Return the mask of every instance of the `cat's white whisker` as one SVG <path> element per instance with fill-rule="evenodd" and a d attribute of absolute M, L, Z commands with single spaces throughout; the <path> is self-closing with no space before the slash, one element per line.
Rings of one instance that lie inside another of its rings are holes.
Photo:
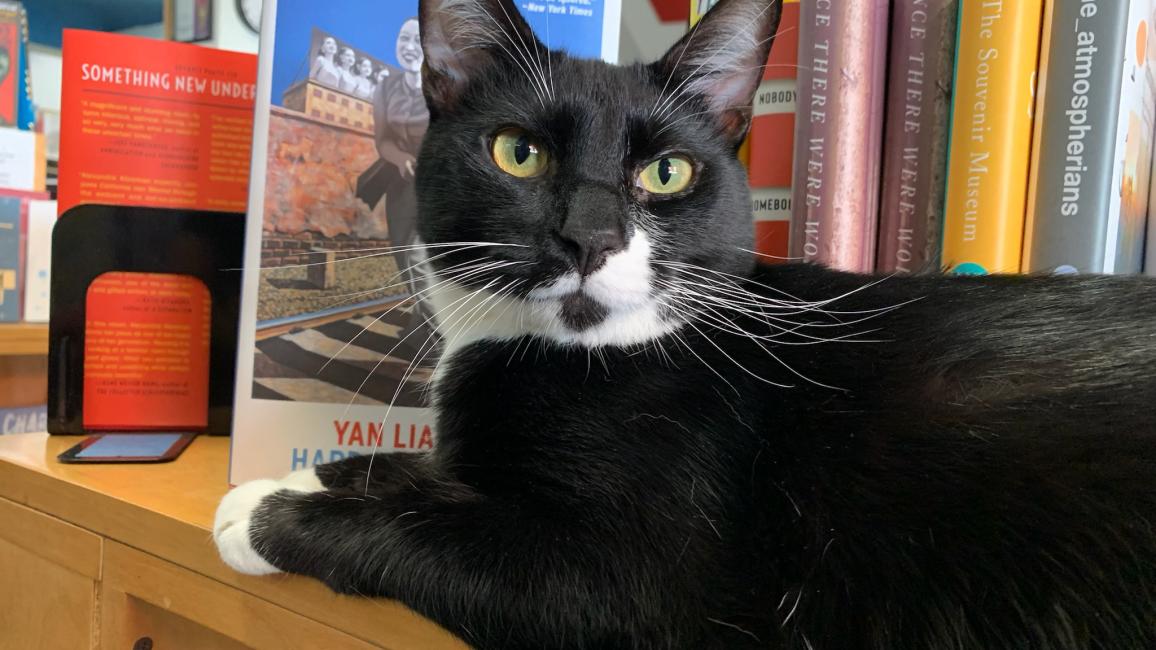
<path fill-rule="evenodd" d="M 656 117 L 661 118 L 669 112 L 674 102 L 682 95 L 690 92 L 694 87 L 694 83 L 701 77 L 709 78 L 713 76 L 713 70 L 722 71 L 739 71 L 751 68 L 747 66 L 734 66 L 734 61 L 741 55 L 734 55 L 728 61 L 733 65 L 718 65 L 709 72 L 701 74 L 702 68 L 713 61 L 718 56 L 727 51 L 737 38 L 741 36 L 752 36 L 742 28 L 735 30 L 732 36 L 707 57 L 693 70 L 686 77 L 675 89 L 662 105 L 662 109 L 658 111 Z M 735 49 L 743 55 L 758 49 L 762 45 L 774 39 L 774 35 L 768 38 L 752 42 L 745 47 Z M 756 16 L 748 20 L 752 23 L 757 22 L 775 5 L 772 1 Z M 759 66 L 760 70 L 764 62 L 760 61 Z"/>
<path fill-rule="evenodd" d="M 471 278 L 500 269 L 523 264 L 519 262 L 491 262 L 452 276 L 439 282 L 431 287 L 427 287 L 417 292 L 387 309 L 377 316 L 371 323 L 367 325 L 324 363 L 318 371 L 319 373 L 340 356 L 362 335 L 387 315 L 407 302 L 419 299 L 422 295 L 437 287 L 453 282 Z M 431 277 L 447 273 L 443 271 L 438 273 L 431 274 Z"/>
<path fill-rule="evenodd" d="M 471 298 L 485 291 L 498 280 L 492 280 L 487 285 L 455 301 L 429 317 L 425 320 L 424 325 L 428 325 L 436 319 L 443 312 L 458 303 L 464 303 L 456 308 L 450 317 L 455 313 L 466 305 Z M 399 381 L 393 398 L 387 406 L 384 414 L 381 419 L 381 428 L 384 429 L 394 406 L 401 391 L 405 385 L 405 380 Z M 370 459 L 366 475 L 365 493 L 368 494 L 374 457 L 378 448 L 379 439 L 375 439 L 375 443 L 370 455 Z M 419 347 L 419 352 L 429 342 L 431 338 L 437 335 L 436 329 L 431 328 L 431 332 L 426 338 L 421 347 Z M 388 352 L 383 357 L 391 355 L 404 341 L 404 337 Z M 407 337 L 417 331 L 416 327 Z M 411 370 L 414 364 L 411 360 L 410 368 Z"/>

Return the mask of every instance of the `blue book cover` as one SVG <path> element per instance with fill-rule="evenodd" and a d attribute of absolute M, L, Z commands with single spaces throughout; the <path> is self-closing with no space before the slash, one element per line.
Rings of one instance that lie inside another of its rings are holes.
<path fill-rule="evenodd" d="M 22 200 L 14 197 L 0 197 L 0 322 L 15 322 L 21 319 L 20 298 L 20 288 L 23 283 L 23 271 L 21 261 L 21 216 Z"/>
<path fill-rule="evenodd" d="M 312 0 L 265 0 L 259 63 L 232 444 L 231 482 L 277 477 L 298 469 L 366 452 L 423 452 L 437 443 L 432 414 L 426 407 L 426 385 L 437 359 L 438 338 L 420 304 L 415 276 L 416 206 L 412 189 L 416 159 L 429 117 L 421 87 L 422 54 L 417 0 L 342 0 L 340 5 Z M 543 45 L 582 58 L 618 59 L 622 0 L 516 0 L 516 5 Z"/>

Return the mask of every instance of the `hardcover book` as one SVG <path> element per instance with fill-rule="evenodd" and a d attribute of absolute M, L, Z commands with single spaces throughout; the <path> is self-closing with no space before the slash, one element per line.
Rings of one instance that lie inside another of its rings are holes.
<path fill-rule="evenodd" d="M 956 69 L 942 256 L 943 265 L 953 272 L 966 274 L 1015 273 L 1020 271 L 1033 118 L 1034 96 L 1043 0 L 1024 0 L 1015 2 L 965 1 L 960 6 Z"/>
<path fill-rule="evenodd" d="M 1023 271 L 1028 272 L 1133 273 L 1142 269 L 1156 98 L 1156 77 L 1148 51 L 1156 1 L 1058 0 L 1048 4 L 1043 31 L 1046 44 L 1042 47 L 1034 149 L 1025 232 Z"/>
<path fill-rule="evenodd" d="M 784 0 L 780 23 L 761 83 L 754 101 L 753 118 L 749 137 L 750 155 L 749 174 L 755 232 L 755 249 L 765 263 L 781 262 L 789 258 L 793 158 L 798 94 L 797 78 L 798 72 L 800 4 L 797 0 Z"/>
<path fill-rule="evenodd" d="M 869 272 L 874 269 L 886 71 L 889 1 L 877 0 L 829 3 L 810 0 L 800 3 L 798 105 L 803 107 L 796 122 L 794 147 L 791 242 L 791 256 L 846 271 Z"/>
<path fill-rule="evenodd" d="M 413 185 L 414 164 L 429 118 L 419 81 L 422 59 L 416 1 L 346 0 L 340 13 L 312 0 L 265 0 L 247 228 L 230 477 L 232 483 L 268 477 L 362 453 L 427 451 L 436 443 L 436 431 L 424 390 L 437 356 L 437 339 L 420 299 L 421 283 L 415 272 L 416 203 Z M 587 58 L 616 58 L 621 4 L 616 0 L 546 0 L 519 5 L 543 43 Z"/>
<path fill-rule="evenodd" d="M 783 0 L 782 13 L 779 26 L 753 106 L 753 118 L 748 136 L 739 152 L 739 157 L 747 168 L 751 188 L 752 214 L 755 238 L 755 250 L 763 263 L 778 263 L 789 259 L 789 241 L 791 213 L 791 187 L 795 117 L 797 109 L 798 33 L 800 10 L 799 0 Z M 690 0 L 692 27 L 718 0 Z"/>
<path fill-rule="evenodd" d="M 938 265 L 945 192 L 958 9 L 958 0 L 895 0 L 893 10 L 883 163 L 883 174 L 876 270 L 882 273 L 910 273 L 935 270 Z"/>

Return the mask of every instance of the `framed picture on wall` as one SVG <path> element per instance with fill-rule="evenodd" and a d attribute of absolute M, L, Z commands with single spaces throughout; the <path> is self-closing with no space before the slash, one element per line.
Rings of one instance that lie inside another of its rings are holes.
<path fill-rule="evenodd" d="M 188 43 L 206 41 L 213 38 L 213 15 L 212 0 L 170 0 L 171 16 L 172 40 Z"/>

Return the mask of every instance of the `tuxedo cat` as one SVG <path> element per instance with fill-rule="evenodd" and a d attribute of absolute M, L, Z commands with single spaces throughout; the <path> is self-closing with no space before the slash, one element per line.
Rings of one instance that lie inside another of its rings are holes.
<path fill-rule="evenodd" d="M 805 265 L 761 266 L 753 253 L 746 175 L 736 156 L 781 11 L 777 0 L 723 0 L 657 64 L 616 67 L 551 51 L 534 36 L 511 0 L 422 0 L 423 82 L 432 120 L 417 169 L 421 237 L 428 247 L 425 289 L 445 349 L 431 390 L 438 417 L 438 447 L 432 454 L 361 457 L 235 488 L 219 506 L 213 533 L 223 559 L 241 573 L 305 573 L 344 593 L 399 599 L 480 649 L 899 649 L 1156 648 L 1156 281 L 1138 277 L 866 277 Z"/>

